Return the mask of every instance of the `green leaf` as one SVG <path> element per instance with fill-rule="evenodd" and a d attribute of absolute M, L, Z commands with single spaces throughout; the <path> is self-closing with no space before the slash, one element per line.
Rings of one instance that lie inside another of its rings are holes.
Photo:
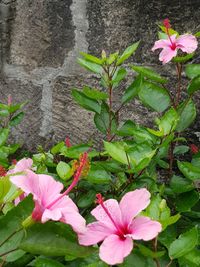
<path fill-rule="evenodd" d="M 0 108 L 0 117 L 7 117 L 9 115 L 9 111 L 7 109 L 3 109 L 1 110 Z"/>
<path fill-rule="evenodd" d="M 170 108 L 159 120 L 158 125 L 160 132 L 162 132 L 163 135 L 167 135 L 173 131 L 175 129 L 179 119 L 179 117 L 177 113 L 174 108 Z"/>
<path fill-rule="evenodd" d="M 200 31 L 196 33 L 195 32 L 194 36 L 199 37 L 200 37 Z"/>
<path fill-rule="evenodd" d="M 119 142 L 111 143 L 104 141 L 104 146 L 106 151 L 111 157 L 117 161 L 118 161 L 124 164 L 128 165 L 128 160 L 127 158 L 128 156 L 125 151 L 125 147 L 123 142 Z"/>
<path fill-rule="evenodd" d="M 157 195 L 153 197 L 152 196 L 150 204 L 145 211 L 145 213 L 143 210 L 142 215 L 147 216 L 154 220 L 159 220 L 160 216 L 160 210 L 159 206 L 162 200 L 159 195 Z"/>
<path fill-rule="evenodd" d="M 124 168 L 120 163 L 116 162 L 118 161 L 110 160 L 105 161 L 101 160 L 103 161 L 96 161 L 94 162 L 96 165 L 101 167 L 105 169 L 106 171 L 116 173 L 121 172 L 125 169 Z"/>
<path fill-rule="evenodd" d="M 98 101 L 95 100 L 86 96 L 86 95 L 78 90 L 74 89 L 72 91 L 72 95 L 74 99 L 78 102 L 79 105 L 86 109 L 90 111 L 94 111 L 95 112 L 100 113 L 101 109 L 100 105 L 99 105 Z"/>
<path fill-rule="evenodd" d="M 128 157 L 129 155 L 130 162 L 133 167 L 136 171 L 139 171 L 145 168 L 150 162 L 156 151 L 157 150 L 150 148 L 152 147 L 147 144 L 149 143 L 143 143 L 141 144 L 137 144 L 133 145 L 130 149 L 127 150 Z"/>
<path fill-rule="evenodd" d="M 32 199 L 28 197 L 11 210 L 5 215 L 0 217 L 0 255 L 2 254 L 10 251 L 16 249 L 16 251 L 10 253 L 5 257 L 6 261 L 13 261 L 20 257 L 25 253 L 19 249 L 19 245 L 21 241 L 24 236 L 24 231 L 22 228 L 22 222 L 31 214 L 34 205 Z"/>
<path fill-rule="evenodd" d="M 187 232 L 184 233 L 180 235 L 178 239 L 177 239 L 173 242 L 172 243 L 169 248 L 169 254 L 170 258 L 175 259 L 183 256 L 190 252 L 196 246 L 198 242 L 198 231 L 196 227 L 193 228 Z"/>
<path fill-rule="evenodd" d="M 195 94 L 193 93 L 197 91 L 200 89 L 200 76 L 197 76 L 193 78 L 190 82 L 187 89 L 189 95 Z"/>
<path fill-rule="evenodd" d="M 179 145 L 181 146 L 176 146 L 173 152 L 176 156 L 177 155 L 184 154 L 189 151 L 189 147 L 185 145 Z"/>
<path fill-rule="evenodd" d="M 176 131 L 181 132 L 185 130 L 185 129 L 189 127 L 196 117 L 196 108 L 194 102 L 190 99 L 188 102 L 187 100 L 181 104 L 178 108 L 178 113 L 180 117 L 179 120 L 177 124 Z"/>
<path fill-rule="evenodd" d="M 115 52 L 117 53 L 110 54 L 106 61 L 108 65 L 110 65 L 116 60 L 117 60 L 119 53 L 120 52 Z"/>
<path fill-rule="evenodd" d="M 71 261 L 70 257 L 65 257 L 65 260 L 69 262 L 65 265 L 68 267 L 108 267 L 108 265 L 102 261 L 101 261 L 99 257 L 99 253 L 97 251 L 89 256 L 84 258 L 78 259 Z"/>
<path fill-rule="evenodd" d="M 159 221 L 162 225 L 162 230 L 163 230 L 168 226 L 172 224 L 173 224 L 179 220 L 180 216 L 179 214 L 173 215 L 175 216 L 170 216 L 170 211 L 169 207 L 168 207 L 165 199 L 160 199 L 162 198 L 158 195 L 152 197 L 150 204 L 145 211 L 142 212 L 142 215 L 150 217 L 151 219 Z"/>
<path fill-rule="evenodd" d="M 192 79 L 195 78 L 195 77 L 200 75 L 200 64 L 188 64 L 186 67 L 185 72 L 188 78 Z"/>
<path fill-rule="evenodd" d="M 200 154 L 199 153 L 194 155 L 193 156 L 191 163 L 192 165 L 197 167 L 200 168 Z"/>
<path fill-rule="evenodd" d="M 21 112 L 19 113 L 10 120 L 9 125 L 12 126 L 17 126 L 23 119 L 25 114 L 23 113 L 25 112 Z"/>
<path fill-rule="evenodd" d="M 3 146 L 6 142 L 8 138 L 9 133 L 9 129 L 7 128 L 3 128 L 1 129 L 0 130 L 0 146 Z"/>
<path fill-rule="evenodd" d="M 66 266 L 62 264 L 55 260 L 47 258 L 39 258 L 39 257 L 35 260 L 34 267 L 63 267 Z"/>
<path fill-rule="evenodd" d="M 137 244 L 137 246 L 142 255 L 146 256 L 147 257 L 154 258 L 158 258 L 163 256 L 163 254 L 164 256 L 166 252 L 165 250 L 161 251 L 156 251 L 156 252 L 151 250 L 147 247 L 141 244 Z"/>
<path fill-rule="evenodd" d="M 117 63 L 116 65 L 118 66 L 120 65 L 134 53 L 138 47 L 138 46 L 140 42 L 137 42 L 132 45 L 126 48 L 122 55 L 118 58 Z"/>
<path fill-rule="evenodd" d="M 159 31 L 158 34 L 158 39 L 168 39 L 168 38 L 167 34 Z"/>
<path fill-rule="evenodd" d="M 107 132 L 109 128 L 110 120 L 109 109 L 108 105 L 104 102 L 102 102 L 101 106 L 101 110 L 100 114 L 96 113 L 94 117 L 94 122 L 96 126 L 99 131 L 105 134 L 107 134 Z M 112 118 L 111 127 L 111 135 L 113 132 L 114 134 L 117 129 L 117 121 L 113 112 L 111 112 L 111 120 Z"/>
<path fill-rule="evenodd" d="M 180 258 L 179 259 L 179 263 L 181 267 L 199 267 L 200 265 L 200 255 L 199 250 L 200 249 L 196 248 L 192 250 L 187 254 Z"/>
<path fill-rule="evenodd" d="M 168 227 L 168 226 L 173 224 L 177 222 L 181 217 L 181 216 L 178 212 L 177 214 L 166 218 L 165 220 L 165 218 L 159 222 L 163 223 L 162 224 L 162 228 L 163 230 Z"/>
<path fill-rule="evenodd" d="M 88 150 L 90 147 L 90 145 L 86 144 L 80 144 L 82 145 L 77 145 L 69 147 L 69 148 L 65 146 L 65 147 L 62 148 L 60 152 L 62 153 L 60 154 L 66 156 L 64 157 L 74 158 L 78 159 L 81 153 L 88 151 Z"/>
<path fill-rule="evenodd" d="M 24 107 L 25 104 L 26 106 L 27 102 L 28 101 L 14 105 L 12 105 L 8 106 L 8 109 L 10 113 L 13 113 L 19 110 Z"/>
<path fill-rule="evenodd" d="M 170 36 L 176 34 L 177 38 L 179 35 L 179 33 L 173 29 L 171 27 L 169 30 L 168 28 L 169 34 Z M 166 27 L 162 25 L 159 25 L 159 28 L 165 33 L 167 33 Z"/>
<path fill-rule="evenodd" d="M 170 104 L 170 98 L 168 93 L 167 90 L 152 83 L 148 82 L 143 82 L 140 90 L 138 94 L 140 99 L 141 100 L 143 104 L 149 107 L 158 112 L 163 112 Z"/>
<path fill-rule="evenodd" d="M 142 75 L 138 75 L 136 78 L 131 84 L 125 91 L 123 96 L 122 97 L 122 103 L 124 104 L 128 102 L 134 98 L 138 93 L 140 88 L 143 81 L 143 79 Z"/>
<path fill-rule="evenodd" d="M 77 204 L 79 208 L 86 208 L 92 204 L 94 203 L 96 194 L 96 191 L 92 190 L 91 189 L 88 193 L 87 191 L 87 194 L 83 194 L 78 200 Z"/>
<path fill-rule="evenodd" d="M 118 135 L 121 136 L 133 136 L 134 140 L 138 143 L 143 143 L 144 141 L 152 144 L 156 142 L 156 138 L 151 134 L 150 134 L 146 128 L 142 127 L 141 126 L 136 124 L 132 121 L 131 120 L 127 120 L 117 132 Z"/>
<path fill-rule="evenodd" d="M 9 177 L 5 177 L 7 176 L 0 178 L 0 204 L 3 203 L 4 199 L 4 198 L 7 194 L 9 191 L 11 187 L 11 183 Z"/>
<path fill-rule="evenodd" d="M 164 169 L 169 169 L 169 165 L 166 161 L 159 159 L 156 161 L 159 166 Z"/>
<path fill-rule="evenodd" d="M 145 77 L 153 81 L 161 83 L 166 83 L 167 81 L 168 80 L 164 78 L 160 76 L 160 75 L 150 68 L 139 66 L 132 66 L 132 68 L 135 72 L 139 72 L 138 73 L 143 75 Z"/>
<path fill-rule="evenodd" d="M 95 73 L 100 74 L 102 73 L 102 67 L 99 65 L 90 61 L 80 58 L 77 59 L 78 63 L 86 69 L 90 71 Z"/>
<path fill-rule="evenodd" d="M 178 176 L 174 175 L 171 179 L 170 182 L 170 186 L 172 189 L 174 193 L 182 193 L 190 191 L 194 189 L 194 187 L 193 183 L 189 180 L 185 178 Z"/>
<path fill-rule="evenodd" d="M 178 211 L 181 212 L 183 212 L 190 211 L 190 210 L 199 200 L 199 193 L 195 190 L 189 192 L 183 193 L 177 196 L 175 203 Z"/>
<path fill-rule="evenodd" d="M 73 173 L 70 166 L 66 163 L 62 161 L 60 161 L 57 166 L 56 169 L 57 172 L 60 178 L 64 180 L 68 180 L 73 174 Z"/>
<path fill-rule="evenodd" d="M 193 181 L 200 180 L 200 168 L 197 167 L 188 162 L 182 162 L 178 161 L 178 166 L 179 170 L 183 173 L 185 177 Z"/>
<path fill-rule="evenodd" d="M 92 99 L 99 100 L 105 100 L 109 97 L 108 96 L 107 94 L 96 89 L 95 89 L 85 86 L 83 89 L 83 93 L 88 97 Z"/>
<path fill-rule="evenodd" d="M 109 184 L 111 181 L 111 177 L 107 171 L 106 172 L 104 168 L 99 166 L 92 163 L 91 166 L 91 167 L 88 174 L 85 178 L 86 179 L 92 183 L 95 184 Z"/>
<path fill-rule="evenodd" d="M 191 53 L 189 54 L 188 54 L 184 56 L 177 56 L 173 58 L 173 62 L 184 63 L 191 59 L 191 57 L 192 59 L 195 53 Z"/>
<path fill-rule="evenodd" d="M 122 267 L 155 267 L 155 263 L 152 258 L 147 257 L 141 254 L 137 248 L 134 248 L 133 252 L 130 255 L 124 259 L 124 262 L 119 266 Z"/>
<path fill-rule="evenodd" d="M 134 130 L 136 127 L 137 126 L 136 123 L 130 120 L 127 120 L 121 127 L 118 131 L 117 130 L 118 135 L 123 136 L 128 136 L 132 135 L 130 136 L 134 135 Z"/>
<path fill-rule="evenodd" d="M 80 53 L 84 58 L 85 60 L 95 63 L 99 65 L 102 65 L 102 61 L 103 63 L 102 59 L 100 59 L 92 55 L 88 54 L 84 52 L 80 52 Z"/>
<path fill-rule="evenodd" d="M 126 69 L 124 68 L 119 68 L 115 73 L 112 78 L 112 80 L 113 88 L 114 88 L 119 85 L 120 82 L 126 77 L 127 73 Z"/>
<path fill-rule="evenodd" d="M 18 149 L 18 147 L 19 149 L 21 145 L 19 144 L 12 144 L 8 146 L 7 146 L 9 153 L 10 154 L 14 154 Z"/>
<path fill-rule="evenodd" d="M 76 257 L 80 257 L 82 258 L 87 257 L 96 250 L 90 247 L 80 246 L 77 241 L 77 238 L 75 234 L 68 225 L 62 223 L 48 222 L 44 224 L 39 223 L 27 229 L 27 235 L 25 239 L 20 245 L 21 249 L 32 254 L 41 254 L 47 256 L 63 256 L 67 255 Z"/>
<path fill-rule="evenodd" d="M 25 254 L 17 260 L 15 260 L 14 265 L 14 267 L 21 267 L 28 266 L 27 264 L 29 264 L 34 258 L 34 256 L 29 254 Z M 9 262 L 11 263 L 6 263 L 6 267 L 13 267 L 13 262 Z M 30 266 L 32 265 L 28 265 Z"/>
<path fill-rule="evenodd" d="M 54 155 L 60 153 L 60 151 L 65 145 L 66 144 L 62 141 L 60 142 L 51 148 L 51 153 Z"/>
<path fill-rule="evenodd" d="M 172 242 L 176 239 L 177 235 L 176 227 L 175 225 L 171 225 L 168 227 L 163 231 L 159 234 L 158 239 L 162 245 L 163 245 L 167 248 L 169 249 L 170 246 Z"/>

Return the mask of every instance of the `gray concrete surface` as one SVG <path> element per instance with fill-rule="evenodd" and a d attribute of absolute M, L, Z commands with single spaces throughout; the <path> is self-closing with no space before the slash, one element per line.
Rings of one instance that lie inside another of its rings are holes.
<path fill-rule="evenodd" d="M 20 127 L 13 131 L 13 139 L 22 143 L 27 148 L 34 150 L 39 143 L 47 147 L 59 140 L 63 139 L 67 135 L 71 137 L 72 143 L 77 143 L 93 139 L 97 143 L 100 136 L 94 127 L 92 119 L 93 114 L 78 107 L 71 97 L 71 88 L 76 87 L 80 88 L 86 84 L 97 85 L 98 81 L 96 76 L 86 72 L 75 62 L 80 51 L 92 53 L 98 56 L 104 48 L 108 53 L 123 49 L 137 40 L 141 40 L 141 44 L 136 54 L 128 62 L 140 64 L 150 65 L 161 71 L 161 64 L 158 60 L 158 53 L 152 53 L 151 48 L 157 37 L 157 23 L 168 17 L 177 30 L 184 33 L 188 31 L 195 32 L 200 31 L 200 1 L 196 0 L 159 0 L 63 0 L 0 0 L 0 102 L 5 102 L 8 94 L 12 94 L 14 101 L 29 101 L 25 109 L 26 115 L 24 120 Z M 148 125 L 152 125 L 152 114 L 145 108 L 141 107 L 138 101 L 134 101 L 122 111 L 121 119 L 130 118 Z M 173 67 L 169 64 L 163 71 L 167 70 L 167 75 L 172 78 L 172 91 L 175 80 Z M 120 96 L 125 88 L 125 83 L 116 92 L 114 101 L 117 108 Z M 200 124 L 197 116 L 197 120 L 193 127 L 193 131 L 198 131 Z M 200 99 L 198 95 L 195 99 L 200 108 Z M 198 52 L 195 62 L 200 62 Z"/>

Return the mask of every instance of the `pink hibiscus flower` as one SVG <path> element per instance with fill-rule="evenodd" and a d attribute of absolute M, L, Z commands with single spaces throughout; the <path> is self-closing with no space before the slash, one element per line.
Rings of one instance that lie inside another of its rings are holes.
<path fill-rule="evenodd" d="M 18 173 L 22 173 L 22 177 L 26 171 L 27 170 L 32 168 L 33 163 L 32 159 L 28 158 L 28 159 L 25 158 L 21 160 L 16 163 L 13 169 L 9 170 L 7 173 L 8 175 Z"/>
<path fill-rule="evenodd" d="M 97 220 L 97 222 L 90 223 L 87 227 L 85 232 L 78 235 L 80 244 L 86 246 L 93 245 L 103 241 L 103 242 L 100 246 L 100 251 L 99 255 L 101 259 L 108 264 L 113 265 L 122 263 L 125 257 L 129 255 L 133 248 L 133 240 L 137 240 L 141 239 L 147 241 L 156 237 L 161 230 L 161 223 L 154 221 L 147 217 L 141 216 L 135 217 L 150 204 L 150 193 L 145 189 L 138 189 L 134 191 L 126 193 L 119 203 L 114 199 L 110 199 L 104 202 L 100 194 L 97 195 L 97 203 L 99 204 L 91 213 Z"/>
<path fill-rule="evenodd" d="M 33 164 L 33 163 L 32 159 L 28 158 L 28 159 L 25 158 L 21 160 L 17 162 L 16 161 L 14 168 L 12 169 L 7 172 L 7 175 L 16 174 L 17 176 L 22 178 L 23 180 L 24 175 L 28 174 L 26 172 L 26 171 L 31 169 Z M 26 193 L 23 192 L 19 197 L 15 199 L 14 204 L 17 205 L 21 201 L 27 196 Z"/>
<path fill-rule="evenodd" d="M 75 204 L 67 195 L 76 185 L 80 177 L 86 163 L 88 155 L 85 152 L 81 158 L 79 166 L 76 172 L 72 183 L 67 189 L 64 193 L 60 193 L 63 189 L 63 184 L 59 182 L 54 180 L 54 178 L 48 175 L 42 174 L 36 174 L 30 170 L 26 169 L 26 175 L 19 175 L 11 176 L 11 180 L 13 184 L 22 189 L 26 195 L 32 194 L 35 203 L 35 207 L 32 214 L 32 219 L 35 221 L 40 221 L 44 223 L 49 220 L 60 221 L 71 225 L 74 230 L 79 233 L 85 230 L 85 219 L 79 214 L 77 206 Z"/>
<path fill-rule="evenodd" d="M 162 48 L 162 50 L 159 56 L 159 60 L 163 62 L 163 64 L 164 64 L 168 63 L 171 59 L 177 55 L 178 49 L 179 49 L 188 54 L 192 53 L 197 49 L 198 43 L 196 37 L 190 34 L 185 34 L 178 37 L 176 37 L 176 34 L 170 36 L 169 31 L 169 30 L 171 26 L 168 19 L 166 19 L 165 21 L 164 19 L 164 24 L 168 38 L 167 39 L 163 39 L 156 41 L 152 49 L 152 51 Z"/>

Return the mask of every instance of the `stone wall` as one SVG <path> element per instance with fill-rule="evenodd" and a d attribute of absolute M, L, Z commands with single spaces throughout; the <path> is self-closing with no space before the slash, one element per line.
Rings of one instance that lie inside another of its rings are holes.
<path fill-rule="evenodd" d="M 123 48 L 138 40 L 142 40 L 140 47 L 130 62 L 141 64 L 149 64 L 160 70 L 157 54 L 151 52 L 151 48 L 157 37 L 157 23 L 169 16 L 174 27 L 181 32 L 189 31 L 194 32 L 200 31 L 200 0 L 194 0 L 151 0 L 25 0 L 0 0 L 0 102 L 5 101 L 9 93 L 13 96 L 14 101 L 29 101 L 25 108 L 26 116 L 23 122 L 17 130 L 13 131 L 13 137 L 16 141 L 24 143 L 25 147 L 34 150 L 39 143 L 48 146 L 58 140 L 62 139 L 68 134 L 71 138 L 73 144 L 90 139 L 98 140 L 98 135 L 92 123 L 93 114 L 80 109 L 71 98 L 70 90 L 74 87 L 80 88 L 85 84 L 97 84 L 97 77 L 86 72 L 75 62 L 80 51 L 92 53 L 99 55 L 104 48 L 108 53 Z M 147 109 L 141 107 L 136 99 L 122 112 L 121 119 L 130 118 L 147 124 L 151 124 L 151 115 Z M 123 90 L 123 85 L 115 97 L 115 104 L 117 107 L 119 97 Z M 165 69 L 169 75 L 169 70 L 175 71 L 169 64 Z M 193 130 L 198 130 L 200 123 L 193 124 Z M 171 76 L 173 85 L 175 78 Z M 198 96 L 195 101 L 200 101 Z M 196 62 L 200 61 L 197 56 Z"/>

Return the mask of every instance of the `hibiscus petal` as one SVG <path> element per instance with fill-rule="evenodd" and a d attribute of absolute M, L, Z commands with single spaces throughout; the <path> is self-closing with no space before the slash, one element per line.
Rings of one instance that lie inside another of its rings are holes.
<path fill-rule="evenodd" d="M 155 51 L 157 49 L 169 47 L 171 44 L 169 40 L 167 39 L 162 39 L 157 41 L 156 41 L 153 47 L 152 46 L 152 51 Z"/>
<path fill-rule="evenodd" d="M 32 159 L 28 158 L 29 159 L 23 159 L 18 162 L 17 163 L 14 168 L 8 171 L 7 173 L 8 175 L 20 172 L 23 172 L 27 170 L 27 169 L 31 169 L 33 163 Z"/>
<path fill-rule="evenodd" d="M 104 224 L 100 222 L 95 222 L 87 225 L 86 231 L 78 235 L 80 245 L 88 246 L 96 244 L 100 242 L 110 235 L 113 234 L 113 229 L 112 229 L 108 227 Z"/>
<path fill-rule="evenodd" d="M 27 169 L 31 169 L 31 168 L 33 164 L 33 160 L 29 158 L 27 159 L 23 159 L 17 162 L 16 166 L 15 167 L 19 173 L 19 171 L 23 171 Z"/>
<path fill-rule="evenodd" d="M 137 189 L 137 190 L 130 192 L 126 193 L 121 200 L 119 206 L 120 204 L 120 207 L 122 215 L 123 223 L 128 226 L 132 221 L 133 218 L 137 215 L 144 209 L 149 205 L 150 201 L 150 194 L 148 190 L 144 189 Z"/>
<path fill-rule="evenodd" d="M 105 207 L 106 207 L 116 224 L 121 225 L 122 220 L 121 219 L 121 212 L 117 200 L 113 199 L 109 199 L 103 203 Z M 98 221 L 102 222 L 107 225 L 107 226 L 111 228 L 115 227 L 113 223 L 106 212 L 104 210 L 101 205 L 98 205 L 96 208 L 91 211 L 91 213 Z"/>
<path fill-rule="evenodd" d="M 46 206 L 53 202 L 53 201 L 59 197 L 59 194 L 63 188 L 63 184 L 59 182 L 54 180 L 54 178 L 48 175 L 40 174 L 38 176 L 39 185 L 38 183 L 39 192 L 38 199 L 39 197 L 43 206 Z"/>
<path fill-rule="evenodd" d="M 71 226 L 76 233 L 81 233 L 85 231 L 86 229 L 86 223 L 85 219 L 81 216 L 79 212 L 78 212 L 73 209 L 67 208 L 67 209 L 62 211 L 63 216 L 61 221 L 67 224 L 71 225 Z"/>
<path fill-rule="evenodd" d="M 49 220 L 59 221 L 62 217 L 62 215 L 61 210 L 57 209 L 50 210 L 46 209 L 43 213 L 41 218 L 41 222 L 44 223 L 48 221 Z"/>
<path fill-rule="evenodd" d="M 182 35 L 177 38 L 176 43 L 177 47 L 179 48 L 184 52 L 188 53 L 192 53 L 197 49 L 198 43 L 196 37 L 190 34 L 184 34 L 186 35 Z"/>
<path fill-rule="evenodd" d="M 142 239 L 146 241 L 150 240 L 154 238 L 158 235 L 159 232 L 161 232 L 162 228 L 160 223 L 156 221 L 151 220 L 150 218 L 141 216 L 134 219 L 133 220 L 129 228 L 131 230 L 132 234 L 130 235 L 133 239 L 138 240 Z"/>
<path fill-rule="evenodd" d="M 169 47 L 170 48 L 164 48 L 161 52 L 159 56 L 159 60 L 163 62 L 163 64 L 164 64 L 168 63 L 171 59 L 177 55 L 177 49 L 174 50 Z"/>
<path fill-rule="evenodd" d="M 39 182 L 38 179 L 38 175 L 33 172 L 29 170 L 27 170 L 27 175 L 21 175 L 11 176 L 10 178 L 11 182 L 21 189 L 27 194 L 32 193 L 34 197 L 35 201 L 36 200 L 39 193 L 38 189 L 39 190 L 38 186 Z"/>
<path fill-rule="evenodd" d="M 130 254 L 133 248 L 133 243 L 132 239 L 128 237 L 125 239 L 124 240 L 119 237 L 120 236 L 114 235 L 110 235 L 105 239 L 100 247 L 100 253 L 99 255 L 102 261 L 106 262 L 107 264 L 112 265 L 119 264 L 123 262 L 124 258 Z"/>

